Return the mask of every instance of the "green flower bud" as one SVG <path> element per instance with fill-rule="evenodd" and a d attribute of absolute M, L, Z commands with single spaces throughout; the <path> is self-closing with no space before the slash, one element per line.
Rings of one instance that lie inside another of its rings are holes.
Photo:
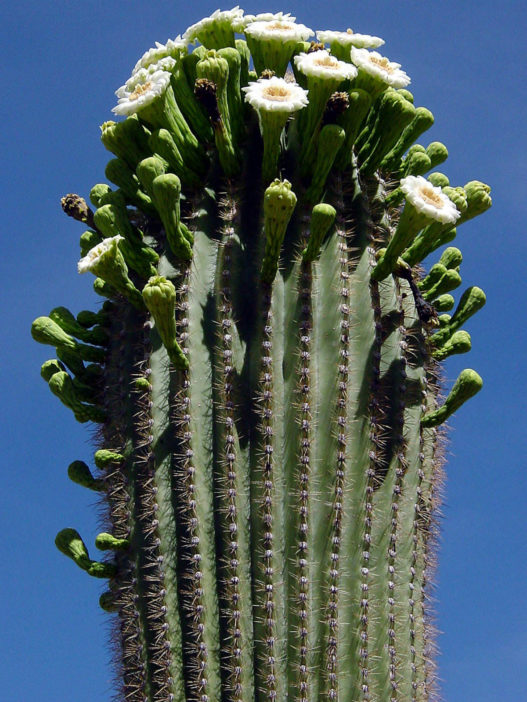
<path fill-rule="evenodd" d="M 90 331 L 84 328 L 67 308 L 63 307 L 56 307 L 50 312 L 49 317 L 54 321 L 65 331 L 69 334 L 87 343 L 102 346 L 108 345 L 108 335 L 102 328 L 98 327 Z"/>
<path fill-rule="evenodd" d="M 155 178 L 152 184 L 152 191 L 157 210 L 162 221 L 169 246 L 174 255 L 179 259 L 188 260 L 192 259 L 192 249 L 193 235 L 181 221 L 180 209 L 181 182 L 175 174 L 164 174 Z"/>
<path fill-rule="evenodd" d="M 240 55 L 240 87 L 244 87 L 248 84 L 248 80 L 249 66 L 251 58 L 250 52 L 246 40 L 236 39 L 235 42 L 235 46 Z"/>
<path fill-rule="evenodd" d="M 434 234 L 434 225 L 425 228 L 412 244 L 402 255 L 403 259 L 412 266 L 423 260 L 430 254 L 437 249 L 454 240 L 457 232 L 456 228 L 435 229 Z"/>
<path fill-rule="evenodd" d="M 297 200 L 296 196 L 292 190 L 289 181 L 276 179 L 266 190 L 264 196 L 264 214 L 265 248 L 261 272 L 261 280 L 268 284 L 272 283 L 276 275 L 281 248 L 287 227 L 293 213 Z"/>
<path fill-rule="evenodd" d="M 94 460 L 95 464 L 100 470 L 104 470 L 109 464 L 114 463 L 122 463 L 124 460 L 124 456 L 116 452 L 106 449 L 100 449 L 95 452 L 94 456 Z"/>
<path fill-rule="evenodd" d="M 440 142 L 432 142 L 427 146 L 426 152 L 430 159 L 431 163 L 431 168 L 435 168 L 442 163 L 447 160 L 448 156 L 448 151 L 446 146 Z"/>
<path fill-rule="evenodd" d="M 435 348 L 439 347 L 472 316 L 484 306 L 486 302 L 486 297 L 484 291 L 480 288 L 476 286 L 470 286 L 463 294 L 459 302 L 455 312 L 447 327 L 434 334 L 430 341 Z"/>
<path fill-rule="evenodd" d="M 462 281 L 461 277 L 457 271 L 452 269 L 447 269 L 440 279 L 425 292 L 423 296 L 426 301 L 431 301 L 440 295 L 451 291 L 460 286 Z"/>
<path fill-rule="evenodd" d="M 307 247 L 303 251 L 302 255 L 305 262 L 311 262 L 320 256 L 320 249 L 323 241 L 327 233 L 333 224 L 336 216 L 336 209 L 329 204 L 321 203 L 313 207 L 310 224 L 310 234 Z"/>
<path fill-rule="evenodd" d="M 95 542 L 96 547 L 100 550 L 125 550 L 129 548 L 130 544 L 130 540 L 125 538 L 118 538 L 108 533 L 104 532 L 97 535 Z"/>
<path fill-rule="evenodd" d="M 150 198 L 140 188 L 139 182 L 133 171 L 129 167 L 124 160 L 116 158 L 110 160 L 107 165 L 105 170 L 105 174 L 108 179 L 119 187 L 121 191 L 129 203 L 146 212 L 152 212 L 154 209 Z"/>
<path fill-rule="evenodd" d="M 58 549 L 65 555 L 70 558 L 82 569 L 92 576 L 99 578 L 110 578 L 114 576 L 116 572 L 116 567 L 112 564 L 99 562 L 91 560 L 89 556 L 88 551 L 81 537 L 77 531 L 71 528 L 65 528 L 56 535 L 55 543 Z"/>
<path fill-rule="evenodd" d="M 52 375 L 48 382 L 50 389 L 61 401 L 64 405 L 72 410 L 77 421 L 84 423 L 88 421 L 99 422 L 104 422 L 106 419 L 106 413 L 101 409 L 93 405 L 83 404 L 79 398 L 71 378 L 66 372 L 60 371 Z"/>
<path fill-rule="evenodd" d="M 40 373 L 42 378 L 48 383 L 50 379 L 55 373 L 60 372 L 65 370 L 64 365 L 55 359 L 51 359 L 42 364 Z"/>
<path fill-rule="evenodd" d="M 211 141 L 213 137 L 213 132 L 206 113 L 195 97 L 193 89 L 195 78 L 190 82 L 187 79 L 181 57 L 179 57 L 176 62 L 172 70 L 172 78 L 171 83 L 176 101 L 188 123 L 192 125 L 192 128 L 201 143 L 206 143 Z"/>
<path fill-rule="evenodd" d="M 233 142 L 237 144 L 241 139 L 245 128 L 243 116 L 244 112 L 243 100 L 241 92 L 240 82 L 241 72 L 241 56 L 237 49 L 228 47 L 222 48 L 218 51 L 218 56 L 224 59 L 228 65 L 228 79 L 226 88 L 229 113 Z"/>
<path fill-rule="evenodd" d="M 434 121 L 433 114 L 427 109 L 423 107 L 418 107 L 415 112 L 415 116 L 403 131 L 400 137 L 395 145 L 382 161 L 380 165 L 383 170 L 398 170 L 403 155 L 412 144 L 427 130 L 433 125 Z M 400 96 L 400 91 L 397 92 Z M 420 173 L 414 175 L 420 175 Z"/>
<path fill-rule="evenodd" d="M 451 355 L 465 353 L 471 351 L 471 340 L 470 335 L 465 331 L 461 330 L 456 332 L 441 346 L 433 351 L 432 355 L 436 360 L 441 361 Z"/>
<path fill-rule="evenodd" d="M 430 270 L 427 276 L 418 283 L 418 287 L 424 292 L 432 288 L 442 277 L 445 273 L 447 269 L 445 265 L 440 262 L 433 265 Z"/>
<path fill-rule="evenodd" d="M 446 421 L 459 407 L 476 394 L 482 388 L 483 382 L 480 376 L 474 370 L 468 369 L 464 369 L 460 374 L 447 398 L 442 406 L 433 412 L 426 414 L 422 419 L 420 424 L 424 427 L 434 427 Z"/>
<path fill-rule="evenodd" d="M 337 123 L 345 129 L 346 135 L 345 141 L 340 150 L 335 161 L 335 167 L 339 170 L 343 170 L 350 166 L 351 162 L 352 149 L 359 133 L 363 122 L 371 107 L 372 99 L 368 92 L 356 89 L 348 92 L 348 107 L 337 119 Z"/>
<path fill-rule="evenodd" d="M 456 269 L 461 265 L 463 258 L 461 251 L 455 247 L 448 247 L 443 253 L 440 259 L 439 263 L 444 266 L 448 269 Z"/>
<path fill-rule="evenodd" d="M 94 478 L 87 464 L 82 461 L 73 461 L 68 467 L 68 477 L 75 483 L 91 490 L 99 492 L 104 491 L 105 487 L 103 480 Z"/>
<path fill-rule="evenodd" d="M 479 181 L 469 181 L 464 187 L 464 191 L 466 195 L 467 206 L 458 223 L 462 223 L 484 212 L 490 208 L 492 204 L 492 200 L 490 196 L 490 187 Z"/>
<path fill-rule="evenodd" d="M 88 329 L 97 325 L 101 325 L 101 327 L 107 324 L 108 320 L 107 316 L 103 310 L 101 310 L 97 313 L 90 310 L 81 310 L 77 315 L 77 321 L 80 325 L 86 329 Z"/>
<path fill-rule="evenodd" d="M 139 377 L 134 380 L 134 385 L 137 390 L 141 392 L 151 392 L 152 386 L 146 377 Z"/>
<path fill-rule="evenodd" d="M 196 64 L 197 80 L 197 86 L 196 95 L 205 106 L 212 119 L 215 141 L 221 166 L 228 177 L 240 172 L 241 162 L 234 145 L 233 132 L 230 116 L 228 95 L 229 63 L 215 51 L 208 51 L 203 59 Z M 215 87 L 214 94 L 217 106 L 218 116 L 212 113 L 204 101 L 205 94 L 212 100 L 212 83 Z M 206 85 L 208 92 L 204 92 Z"/>
<path fill-rule="evenodd" d="M 105 353 L 102 349 L 78 343 L 68 334 L 54 321 L 48 317 L 43 316 L 36 319 L 32 325 L 31 332 L 34 340 L 40 343 L 54 346 L 58 348 L 64 348 L 69 349 L 78 354 L 79 358 L 90 361 L 99 362 L 104 360 Z"/>
<path fill-rule="evenodd" d="M 428 175 L 427 180 L 433 184 L 434 186 L 443 188 L 449 185 L 449 181 L 448 177 L 444 174 L 439 172 L 435 172 Z"/>
<path fill-rule="evenodd" d="M 405 129 L 415 117 L 416 111 L 413 105 L 396 91 L 389 88 L 381 97 L 377 111 L 376 119 L 365 143 L 358 153 L 358 160 L 361 172 L 367 175 L 372 175 L 380 165 L 383 159 L 394 146 L 401 136 Z"/>
<path fill-rule="evenodd" d="M 139 161 L 149 155 L 148 138 L 149 132 L 141 123 L 136 115 L 131 115 L 121 122 L 107 121 L 101 125 L 101 139 L 104 145 L 111 153 L 124 160 L 133 171 Z"/>
<path fill-rule="evenodd" d="M 136 170 L 137 176 L 143 187 L 150 197 L 153 198 L 153 182 L 155 178 L 165 173 L 166 171 L 166 162 L 156 154 L 147 158 L 138 163 Z"/>
<path fill-rule="evenodd" d="M 111 591 L 106 591 L 101 594 L 99 600 L 99 606 L 105 611 L 109 613 L 114 613 L 119 611 L 120 607 L 114 595 Z"/>
<path fill-rule="evenodd" d="M 176 291 L 172 282 L 161 276 L 151 277 L 143 291 L 143 297 L 146 305 L 154 319 L 157 330 L 170 359 L 176 368 L 184 370 L 188 368 L 188 361 L 177 341 L 177 333 L 175 319 Z"/>
<path fill-rule="evenodd" d="M 415 151 L 404 160 L 403 165 L 403 171 L 405 175 L 413 175 L 415 176 L 424 174 L 432 168 L 432 164 L 427 152 Z"/>
<path fill-rule="evenodd" d="M 310 186 L 306 192 L 306 199 L 310 202 L 315 202 L 321 198 L 328 174 L 332 167 L 337 154 L 344 143 L 345 139 L 345 130 L 337 124 L 327 124 L 320 130 L 317 141 L 316 158 L 311 182 Z"/>
<path fill-rule="evenodd" d="M 92 203 L 96 208 L 101 206 L 102 202 L 101 201 L 108 193 L 112 192 L 110 186 L 106 184 L 97 184 L 90 190 L 90 199 Z"/>
<path fill-rule="evenodd" d="M 443 294 L 434 300 L 434 306 L 437 312 L 445 312 L 450 310 L 454 307 L 455 301 L 453 296 L 449 294 Z"/>

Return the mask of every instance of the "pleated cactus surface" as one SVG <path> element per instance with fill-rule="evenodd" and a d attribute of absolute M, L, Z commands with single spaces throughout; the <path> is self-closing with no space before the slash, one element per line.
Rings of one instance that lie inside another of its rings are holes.
<path fill-rule="evenodd" d="M 416 144 L 433 122 L 431 111 L 415 104 L 406 72 L 374 50 L 385 43 L 378 37 L 343 31 L 314 31 L 284 13 L 247 16 L 238 8 L 214 13 L 176 38 L 145 53 L 122 88 L 114 112 L 125 119 L 103 123 L 100 138 L 111 154 L 104 183 L 93 186 L 90 206 L 77 194 L 62 198 L 64 212 L 85 225 L 78 272 L 95 274 L 94 291 L 106 299 L 96 313 L 56 308 L 33 323 L 33 338 L 56 348 L 56 358 L 43 363 L 41 375 L 78 421 L 98 424 L 94 467 L 74 460 L 67 471 L 73 481 L 100 494 L 108 525 L 94 543 L 105 554 L 95 561 L 74 527 L 57 534 L 56 546 L 91 575 L 108 581 L 99 604 L 110 613 L 120 646 L 117 699 L 138 702 L 364 701 L 401 702 L 436 699 L 433 615 L 429 604 L 442 476 L 442 423 L 482 386 L 480 376 L 470 368 L 462 372 L 450 392 L 443 393 L 440 362 L 450 355 L 471 350 L 465 323 L 486 302 L 483 290 L 469 286 L 456 301 L 450 293 L 461 286 L 461 251 L 452 244 L 458 226 L 490 207 L 489 186 L 474 180 L 459 188 L 435 168 L 449 155 L 443 143 Z M 438 262 L 423 269 L 421 262 L 436 250 Z"/>

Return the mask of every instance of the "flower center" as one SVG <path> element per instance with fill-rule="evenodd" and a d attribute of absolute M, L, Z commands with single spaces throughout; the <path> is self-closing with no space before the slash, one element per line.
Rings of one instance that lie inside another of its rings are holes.
<path fill-rule="evenodd" d="M 151 82 L 147 81 L 146 83 L 137 85 L 134 91 L 130 94 L 129 99 L 131 100 L 135 100 L 145 93 L 151 90 L 152 86 Z"/>
<path fill-rule="evenodd" d="M 386 57 L 378 58 L 374 56 L 369 57 L 370 62 L 378 66 L 389 73 L 393 73 L 394 69 L 391 64 L 391 63 Z"/>
<path fill-rule="evenodd" d="M 275 86 L 266 87 L 263 91 L 263 96 L 269 100 L 281 102 L 289 100 L 290 95 L 290 91 L 286 87 L 282 86 Z"/>
<path fill-rule="evenodd" d="M 346 31 L 347 34 L 350 35 L 354 34 L 353 30 L 350 28 L 349 27 Z"/>
<path fill-rule="evenodd" d="M 286 31 L 291 29 L 292 25 L 289 23 L 281 22 L 277 21 L 268 25 L 267 29 L 280 32 L 281 31 Z"/>
<path fill-rule="evenodd" d="M 431 187 L 427 186 L 423 186 L 420 191 L 421 196 L 426 203 L 432 205 L 437 208 L 444 208 L 444 203 L 442 199 Z"/>
<path fill-rule="evenodd" d="M 315 64 L 323 67 L 334 68 L 338 67 L 338 61 L 334 56 L 327 56 L 314 58 L 314 62 Z"/>

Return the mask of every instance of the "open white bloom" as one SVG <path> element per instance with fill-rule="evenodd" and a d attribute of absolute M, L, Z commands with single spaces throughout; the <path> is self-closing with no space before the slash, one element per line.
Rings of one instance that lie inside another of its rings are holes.
<path fill-rule="evenodd" d="M 216 10 L 209 16 L 190 26 L 183 35 L 183 40 L 187 43 L 195 43 L 198 39 L 201 33 L 211 28 L 214 23 L 226 23 L 230 25 L 234 31 L 238 31 L 238 28 L 243 20 L 243 10 L 236 6 L 230 10 L 224 11 Z"/>
<path fill-rule="evenodd" d="M 173 40 L 168 40 L 165 45 L 155 41 L 156 46 L 146 51 L 136 64 L 132 72 L 132 76 L 142 68 L 147 68 L 158 62 L 166 57 L 172 57 L 177 54 L 186 50 L 187 44 L 179 35 Z M 166 71 L 170 69 L 162 69 Z"/>
<path fill-rule="evenodd" d="M 308 105 L 308 91 L 303 89 L 297 84 L 278 77 L 273 77 L 269 79 L 260 79 L 251 83 L 242 89 L 245 93 L 245 99 L 256 111 L 292 113 L 299 110 Z"/>
<path fill-rule="evenodd" d="M 122 86 L 115 93 L 118 98 L 118 105 L 111 110 L 116 114 L 121 115 L 129 115 L 135 113 L 152 102 L 165 92 L 170 83 L 171 74 L 163 70 L 157 70 L 151 73 L 148 69 L 142 68 L 136 73 Z"/>
<path fill-rule="evenodd" d="M 259 21 L 253 22 L 247 25 L 244 30 L 245 34 L 255 39 L 263 40 L 280 39 L 285 42 L 296 41 L 304 41 L 313 35 L 313 30 L 302 24 L 297 24 L 291 19 L 284 19 L 268 21 Z"/>
<path fill-rule="evenodd" d="M 124 237 L 120 235 L 107 238 L 88 251 L 86 255 L 78 261 L 77 267 L 80 274 L 92 271 L 100 261 L 102 256 L 118 244 L 119 241 L 124 239 Z"/>
<path fill-rule="evenodd" d="M 410 77 L 400 69 L 401 64 L 390 61 L 375 51 L 370 51 L 352 46 L 350 54 L 352 62 L 360 69 L 371 76 L 380 80 L 394 88 L 405 88 L 411 81 Z"/>
<path fill-rule="evenodd" d="M 355 78 L 357 74 L 357 70 L 355 66 L 339 60 L 333 56 L 326 50 L 321 50 L 310 53 L 302 53 L 294 57 L 294 59 L 297 69 L 305 75 L 309 77 L 338 80 L 342 80 Z"/>
<path fill-rule="evenodd" d="M 317 39 L 323 43 L 336 43 L 343 47 L 349 47 L 354 46 L 360 48 L 376 48 L 385 44 L 384 40 L 379 37 L 369 35 L 359 34 L 354 32 L 348 28 L 345 32 L 339 31 L 325 30 L 316 32 Z"/>
<path fill-rule="evenodd" d="M 296 22 L 296 18 L 289 13 L 277 12 L 279 13 L 260 13 L 256 15 L 245 15 L 241 20 L 238 31 L 243 31 L 246 26 L 251 23 L 265 21 L 265 22 L 280 21 Z"/>
<path fill-rule="evenodd" d="M 414 176 L 410 175 L 402 179 L 400 183 L 401 189 L 405 195 L 407 201 L 414 207 L 416 211 L 423 214 L 427 217 L 443 223 L 455 223 L 459 217 L 460 213 L 452 201 L 442 192 L 441 188 L 434 186 L 427 180 L 421 176 Z"/>

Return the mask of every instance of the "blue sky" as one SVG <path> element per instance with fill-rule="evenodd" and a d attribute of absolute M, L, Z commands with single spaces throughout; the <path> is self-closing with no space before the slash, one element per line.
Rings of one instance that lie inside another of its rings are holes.
<path fill-rule="evenodd" d="M 94 183 L 102 181 L 107 155 L 99 140 L 99 124 L 111 117 L 115 89 L 124 82 L 138 57 L 157 40 L 164 42 L 216 8 L 216 3 L 114 0 L 102 2 L 20 0 L 0 10 L 0 32 L 4 55 L 0 112 L 2 123 L 1 219 L 4 340 L 0 372 L 4 398 L 1 427 L 4 459 L 1 502 L 2 628 L 0 687 L 2 702 L 87 702 L 110 700 L 112 672 L 109 663 L 106 617 L 96 605 L 101 587 L 58 553 L 52 541 L 59 528 L 74 524 L 90 544 L 97 533 L 97 511 L 90 494 L 67 481 L 66 467 L 74 459 L 90 460 L 90 436 L 51 395 L 38 374 L 50 351 L 30 341 L 30 321 L 61 304 L 77 312 L 96 303 L 89 281 L 76 274 L 80 228 L 62 214 L 59 200 L 66 191 L 87 194 Z M 382 36 L 387 41 L 382 51 L 408 71 L 417 104 L 431 108 L 437 121 L 425 138 L 446 142 L 451 156 L 442 169 L 456 185 L 475 178 L 491 183 L 494 205 L 488 214 L 462 226 L 456 243 L 463 250 L 463 286 L 477 284 L 487 292 L 487 307 L 467 324 L 474 348 L 468 357 L 455 357 L 445 365 L 449 383 L 468 365 L 484 376 L 485 389 L 452 419 L 436 595 L 441 654 L 439 668 L 444 698 L 450 702 L 516 702 L 527 697 L 526 519 L 525 400 L 525 281 L 527 203 L 525 57 L 526 10 L 523 2 L 400 1 L 328 2 L 245 3 L 246 12 L 290 11 L 312 29 L 346 29 Z"/>

